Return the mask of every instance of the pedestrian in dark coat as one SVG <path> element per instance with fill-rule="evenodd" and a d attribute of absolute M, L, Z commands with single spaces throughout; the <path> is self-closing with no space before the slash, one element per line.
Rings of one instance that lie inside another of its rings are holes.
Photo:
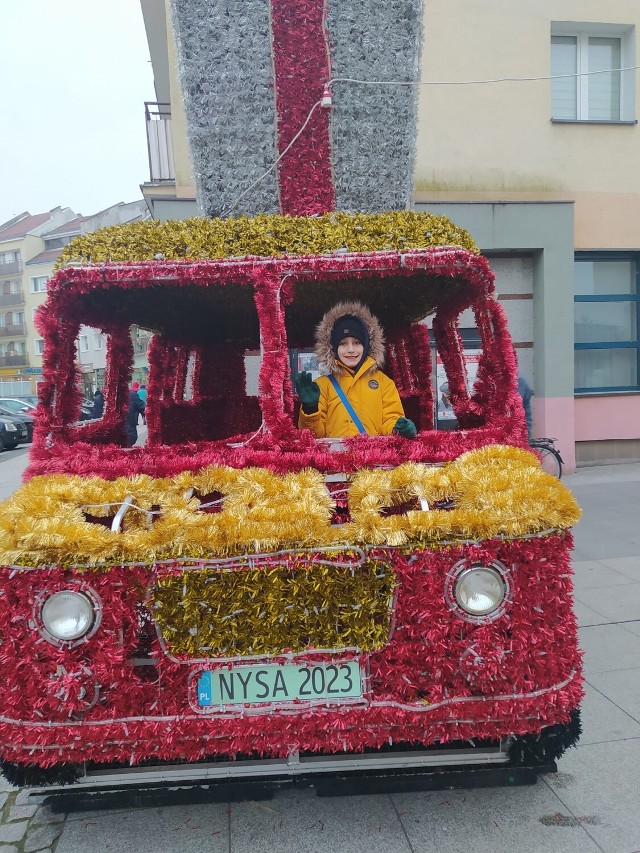
<path fill-rule="evenodd" d="M 136 390 L 132 387 L 130 391 L 129 400 L 129 407 L 125 422 L 126 434 L 126 446 L 131 447 L 136 444 L 138 438 L 137 425 L 138 415 L 144 413 L 145 407 Z"/>
<path fill-rule="evenodd" d="M 94 395 L 93 404 L 92 408 L 91 413 L 92 418 L 97 419 L 103 417 L 104 407 L 104 397 L 102 392 L 99 388 Z"/>
<path fill-rule="evenodd" d="M 521 374 L 518 377 L 518 391 L 521 397 L 526 420 L 528 436 L 529 442 L 533 437 L 533 423 L 532 400 L 534 392 L 525 378 Z"/>

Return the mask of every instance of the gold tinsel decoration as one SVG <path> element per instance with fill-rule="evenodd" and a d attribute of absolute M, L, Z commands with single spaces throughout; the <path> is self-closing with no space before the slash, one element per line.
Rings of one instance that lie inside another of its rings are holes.
<path fill-rule="evenodd" d="M 200 657 L 275 654 L 285 650 L 300 652 L 306 649 L 354 648 L 369 651 L 382 647 L 387 640 L 395 580 L 393 569 L 381 563 L 370 561 L 361 566 L 335 563 L 331 566 L 311 563 L 294 568 L 282 565 L 268 566 L 262 569 L 219 571 L 212 569 L 193 570 L 159 578 L 153 592 L 153 614 L 169 651 L 176 656 Z"/>
<path fill-rule="evenodd" d="M 457 246 L 478 254 L 478 248 L 469 233 L 453 224 L 447 217 L 412 211 L 397 211 L 377 214 L 335 212 L 316 217 L 296 217 L 264 214 L 252 218 L 241 216 L 225 219 L 194 218 L 186 220 L 161 222 L 150 220 L 108 227 L 74 239 L 62 251 L 57 266 L 70 262 L 97 263 L 153 260 L 159 255 L 168 260 L 197 260 L 252 256 L 313 255 L 330 253 L 337 249 L 346 248 L 351 252 L 422 249 L 434 246 Z"/>
<path fill-rule="evenodd" d="M 147 562 L 175 558 L 208 558 L 293 548 L 312 548 L 340 544 L 409 546 L 467 539 L 484 540 L 496 536 L 516 537 L 545 530 L 570 527 L 578 521 L 581 513 L 571 493 L 556 479 L 542 471 L 536 457 L 528 451 L 505 446 L 490 446 L 461 455 L 457 460 L 440 467 L 408 462 L 392 470 L 364 469 L 350 476 L 348 501 L 352 522 L 339 526 L 331 525 L 332 503 L 321 473 L 312 469 L 280 476 L 261 468 L 234 469 L 216 465 L 195 473 L 186 472 L 170 480 L 139 476 L 108 481 L 95 477 L 49 475 L 32 478 L 0 506 L 0 563 L 6 565 L 106 565 L 121 562 Z M 132 496 L 134 506 L 125 514 L 122 532 L 113 532 L 98 520 L 110 520 L 126 497 Z M 220 494 L 218 512 L 202 512 L 199 503 L 211 494 Z M 429 510 L 416 508 L 421 497 L 428 502 Z M 439 508 L 436 502 L 448 501 L 451 509 Z"/>

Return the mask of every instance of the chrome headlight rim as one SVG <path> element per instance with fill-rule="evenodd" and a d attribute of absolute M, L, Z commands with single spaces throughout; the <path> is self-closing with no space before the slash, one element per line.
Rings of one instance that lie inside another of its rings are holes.
<path fill-rule="evenodd" d="M 505 612 L 512 600 L 511 593 L 512 587 L 509 568 L 498 560 L 493 560 L 488 563 L 464 559 L 457 562 L 448 572 L 445 591 L 445 597 L 450 608 L 463 620 L 475 624 L 485 624 L 499 619 Z M 481 612 L 469 611 L 460 600 L 458 591 L 461 583 L 473 574 L 481 571 L 488 572 L 493 577 L 499 579 L 503 587 L 501 600 L 491 607 Z"/>
<path fill-rule="evenodd" d="M 66 649 L 73 648 L 86 642 L 93 636 L 100 626 L 102 618 L 102 605 L 100 597 L 87 583 L 68 583 L 53 589 L 43 589 L 37 595 L 34 604 L 34 620 L 35 626 L 43 638 L 53 645 Z M 61 594 L 77 596 L 84 603 L 88 605 L 92 617 L 88 626 L 76 635 L 65 638 L 59 636 L 52 631 L 46 620 L 45 611 L 48 603 Z"/>

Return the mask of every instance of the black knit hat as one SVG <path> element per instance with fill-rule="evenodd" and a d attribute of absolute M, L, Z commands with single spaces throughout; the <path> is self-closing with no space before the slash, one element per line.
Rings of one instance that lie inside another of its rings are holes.
<path fill-rule="evenodd" d="M 364 348 L 363 357 L 369 355 L 370 343 L 369 335 L 365 325 L 360 318 L 352 315 L 344 315 L 335 322 L 331 331 L 330 339 L 333 351 L 337 354 L 337 350 L 340 343 L 345 337 L 353 337 L 362 343 Z"/>

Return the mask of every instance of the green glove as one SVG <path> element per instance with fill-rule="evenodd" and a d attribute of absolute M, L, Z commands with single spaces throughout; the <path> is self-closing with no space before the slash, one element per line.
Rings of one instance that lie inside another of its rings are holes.
<path fill-rule="evenodd" d="M 399 417 L 393 429 L 394 432 L 406 438 L 415 438 L 417 435 L 417 430 L 413 421 L 404 417 Z"/>
<path fill-rule="evenodd" d="M 318 411 L 318 405 L 320 397 L 320 389 L 317 383 L 313 381 L 311 373 L 303 371 L 297 375 L 295 382 L 295 388 L 301 402 L 303 412 L 306 414 L 312 414 Z"/>

